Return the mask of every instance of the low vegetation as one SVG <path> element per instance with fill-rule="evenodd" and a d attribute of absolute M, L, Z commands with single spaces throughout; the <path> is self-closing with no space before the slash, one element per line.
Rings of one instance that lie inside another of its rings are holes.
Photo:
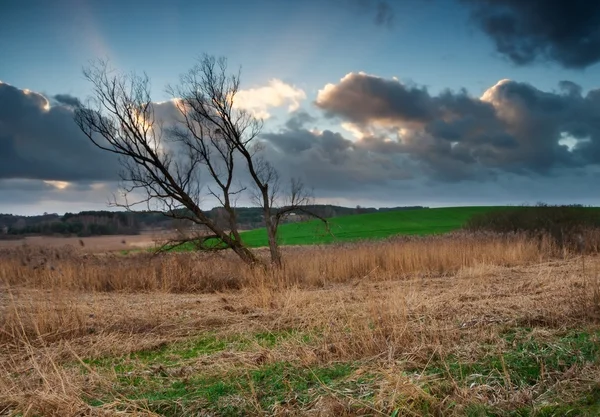
<path fill-rule="evenodd" d="M 590 241 L 589 232 L 594 233 L 600 226 L 600 211 L 597 207 L 567 206 L 551 206 L 541 203 L 536 206 L 526 207 L 505 208 L 501 210 L 492 210 L 476 214 L 469 219 L 466 224 L 466 229 L 476 231 L 489 231 L 499 233 L 524 233 L 531 237 L 542 236 L 551 236 L 559 247 L 567 246 L 571 249 L 577 249 L 584 245 L 586 241 Z"/>
<path fill-rule="evenodd" d="M 123 256 L 112 254 L 82 254 L 78 248 L 44 250 L 22 247 L 1 253 L 0 260 L 0 415 L 165 415 L 169 416 L 224 415 L 372 415 L 517 416 L 598 415 L 600 398 L 600 283 L 597 272 L 600 261 L 591 246 L 581 253 L 558 247 L 552 236 L 533 240 L 525 234 L 460 233 L 438 236 L 394 238 L 370 242 L 284 248 L 285 264 L 280 270 L 249 268 L 230 254 L 167 253 L 155 256 L 145 253 Z M 264 249 L 257 249 L 257 256 L 268 256 Z"/>

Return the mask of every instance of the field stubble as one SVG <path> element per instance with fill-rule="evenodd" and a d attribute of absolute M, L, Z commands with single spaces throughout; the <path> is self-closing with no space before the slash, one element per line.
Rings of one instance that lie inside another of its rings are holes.
<path fill-rule="evenodd" d="M 38 247 L 51 248 L 61 250 L 66 247 L 71 246 L 77 248 L 79 252 L 90 253 L 131 250 L 156 247 L 164 241 L 174 236 L 174 233 L 167 231 L 147 231 L 137 235 L 115 235 L 83 237 L 28 236 L 12 239 L 0 239 L 0 250 L 17 249 L 24 246 L 29 247 Z"/>
<path fill-rule="evenodd" d="M 249 269 L 227 254 L 172 253 L 153 257 L 148 254 L 94 256 L 71 250 L 18 248 L 0 254 L 0 413 L 30 415 L 393 415 L 506 415 L 523 410 L 543 411 L 545 407 L 581 402 L 585 396 L 600 395 L 600 362 L 597 351 L 600 298 L 597 274 L 600 258 L 557 250 L 549 239 L 533 240 L 524 237 L 458 233 L 451 235 L 321 247 L 286 248 L 286 263 L 282 270 Z"/>

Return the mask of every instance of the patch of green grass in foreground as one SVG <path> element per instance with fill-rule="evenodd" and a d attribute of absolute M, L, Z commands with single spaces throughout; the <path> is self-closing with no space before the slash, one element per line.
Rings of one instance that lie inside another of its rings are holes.
<path fill-rule="evenodd" d="M 443 376 L 444 379 L 430 384 L 425 390 L 438 397 L 452 390 L 451 380 L 464 387 L 474 388 L 478 386 L 501 387 L 507 390 L 531 389 L 538 386 L 539 396 L 544 398 L 544 404 L 535 404 L 510 411 L 500 411 L 484 404 L 472 404 L 465 409 L 465 414 L 471 416 L 561 416 L 566 415 L 577 416 L 600 415 L 600 385 L 595 385 L 585 397 L 569 403 L 559 400 L 561 392 L 553 391 L 552 385 L 567 371 L 589 364 L 600 364 L 600 331 L 592 332 L 570 332 L 560 337 L 547 340 L 537 339 L 527 328 L 506 333 L 505 338 L 509 348 L 499 352 L 492 346 L 484 357 L 476 361 L 466 362 L 454 357 L 447 357 L 440 363 L 435 364 L 426 372 L 431 375 Z"/>
<path fill-rule="evenodd" d="M 540 407 L 536 410 L 526 409 L 521 409 L 511 414 L 515 417 L 547 417 L 570 416 L 600 416 L 600 386 L 596 385 L 582 398 L 572 403 L 544 406 Z"/>
<path fill-rule="evenodd" d="M 366 239 L 381 239 L 396 235 L 425 235 L 446 233 L 459 229 L 474 215 L 508 207 L 477 206 L 475 207 L 456 207 L 425 209 L 405 210 L 335 217 L 328 220 L 331 233 L 327 231 L 325 225 L 319 220 L 313 220 L 305 222 L 284 224 L 279 227 L 279 242 L 283 245 L 308 245 L 355 241 Z M 248 247 L 262 247 L 268 244 L 266 230 L 262 228 L 240 233 L 241 237 Z M 175 251 L 185 251 L 194 249 L 192 244 L 178 246 Z"/>
<path fill-rule="evenodd" d="M 116 373 L 124 372 L 143 367 L 157 365 L 166 366 L 181 365 L 185 361 L 227 350 L 232 351 L 247 351 L 253 346 L 258 346 L 264 348 L 271 348 L 282 341 L 292 337 L 297 333 L 293 330 L 283 330 L 276 332 L 264 332 L 252 334 L 243 334 L 227 336 L 219 336 L 211 332 L 206 333 L 194 338 L 170 344 L 163 344 L 153 349 L 142 350 L 119 357 L 107 357 L 84 360 L 85 364 L 98 368 L 113 368 Z M 309 340 L 305 336 L 303 340 Z"/>
<path fill-rule="evenodd" d="M 352 363 L 338 363 L 323 367 L 307 368 L 284 362 L 275 362 L 258 368 L 242 370 L 235 369 L 218 376 L 198 376 L 164 385 L 154 391 L 141 390 L 132 392 L 131 399 L 147 401 L 150 410 L 163 415 L 192 415 L 201 410 L 212 410 L 220 415 L 227 416 L 243 415 L 247 413 L 257 414 L 260 410 L 270 410 L 276 405 L 290 404 L 296 407 L 302 407 L 319 396 L 327 392 L 327 388 L 341 388 L 344 384 L 344 379 L 354 371 L 355 367 Z"/>
<path fill-rule="evenodd" d="M 548 405 L 537 405 L 526 407 L 521 407 L 515 410 L 505 411 L 497 410 L 490 406 L 479 404 L 474 404 L 465 408 L 465 415 L 469 417 L 561 417 L 565 416 L 574 417 L 587 417 L 600 416 L 600 385 L 596 385 L 580 398 L 574 401 L 566 401 L 558 404 Z"/>
<path fill-rule="evenodd" d="M 589 362 L 594 362 L 600 359 L 600 332 L 594 333 L 569 333 L 557 339 L 549 340 L 538 340 L 532 336 L 525 329 L 518 332 L 510 332 L 505 335 L 506 341 L 512 348 L 502 352 L 496 352 L 493 346 L 483 359 L 475 362 L 461 362 L 458 358 L 450 357 L 445 359 L 446 364 L 443 368 L 439 366 L 430 370 L 430 372 L 440 373 L 467 384 L 493 384 L 516 388 L 535 384 L 548 376 L 548 373 L 563 372 L 571 367 Z"/>
<path fill-rule="evenodd" d="M 114 389 L 118 394 L 156 413 L 167 416 L 196 415 L 201 411 L 221 416 L 269 414 L 282 408 L 299 411 L 310 407 L 321 396 L 334 396 L 347 405 L 350 398 L 354 409 L 380 409 L 382 403 L 375 403 L 382 386 L 390 386 L 385 376 L 378 373 L 378 366 L 365 361 L 336 362 L 310 367 L 294 362 L 266 362 L 250 358 L 224 366 L 208 367 L 202 374 L 192 370 L 183 374 L 168 371 L 182 369 L 182 365 L 193 364 L 193 359 L 204 356 L 207 360 L 224 350 L 245 350 L 257 343 L 264 348 L 275 348 L 279 342 L 292 336 L 299 343 L 309 345 L 316 342 L 315 336 L 286 331 L 281 333 L 269 333 L 223 338 L 211 335 L 134 354 L 136 360 L 123 367 L 123 358 L 95 360 L 96 367 L 109 366 L 117 374 Z M 566 333 L 542 336 L 528 329 L 518 329 L 505 332 L 502 344 L 483 347 L 479 356 L 469 361 L 453 356 L 437 359 L 424 368 L 406 369 L 405 377 L 409 378 L 416 389 L 400 390 L 392 403 L 387 403 L 385 411 L 405 416 L 410 409 L 410 415 L 447 415 L 532 417 L 600 415 L 600 385 L 578 386 L 575 397 L 569 393 L 570 377 L 563 377 L 572 370 L 577 378 L 577 370 L 586 365 L 600 365 L 600 332 L 571 331 Z M 502 396 L 520 390 L 534 392 L 531 404 L 515 408 L 489 405 L 485 400 L 461 399 L 462 395 L 481 386 L 488 387 Z M 112 400 L 112 395 L 103 395 L 103 401 L 89 400 L 90 404 L 99 406 Z M 412 378 L 416 374 L 427 378 Z"/>

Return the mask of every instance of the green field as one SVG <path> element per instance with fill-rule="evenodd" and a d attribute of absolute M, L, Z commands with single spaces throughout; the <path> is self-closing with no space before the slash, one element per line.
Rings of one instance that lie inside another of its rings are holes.
<path fill-rule="evenodd" d="M 396 211 L 337 217 L 328 220 L 331 234 L 327 233 L 325 226 L 321 221 L 317 220 L 299 223 L 292 223 L 281 225 L 279 229 L 279 240 L 282 245 L 308 245 L 352 241 L 366 239 L 386 238 L 395 235 L 423 235 L 445 233 L 461 228 L 466 221 L 474 215 L 488 211 L 506 207 L 477 206 L 479 207 L 455 207 Z M 243 240 L 250 247 L 259 247 L 267 245 L 267 237 L 265 229 L 257 229 L 242 233 Z"/>

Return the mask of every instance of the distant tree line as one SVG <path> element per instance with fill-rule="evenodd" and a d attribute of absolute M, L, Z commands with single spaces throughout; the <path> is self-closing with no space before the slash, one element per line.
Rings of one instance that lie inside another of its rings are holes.
<path fill-rule="evenodd" d="M 62 216 L 54 214 L 39 216 L 14 216 L 0 215 L 0 225 L 4 224 L 3 228 L 6 235 L 54 235 L 77 236 L 81 237 L 122 234 L 127 235 L 138 234 L 142 228 L 140 221 L 143 216 L 138 216 L 134 213 L 102 211 L 87 211 L 78 213 L 67 213 Z"/>
<path fill-rule="evenodd" d="M 55 235 L 84 237 L 106 235 L 135 235 L 144 230 L 160 229 L 165 230 L 191 227 L 191 225 L 182 220 L 175 220 L 161 213 L 146 211 L 127 212 L 123 211 L 84 211 L 77 213 L 66 213 L 62 215 L 52 213 L 35 216 L 24 216 L 8 214 L 0 214 L 0 236 L 10 237 L 26 235 Z M 356 207 L 352 208 L 333 205 L 311 205 L 306 208 L 322 217 L 329 218 L 350 215 L 402 210 L 424 209 L 428 207 L 418 206 L 383 208 Z M 247 230 L 263 227 L 265 225 L 261 209 L 256 207 L 239 207 L 235 209 L 239 230 Z M 207 216 L 219 223 L 226 225 L 227 219 L 222 212 L 222 208 L 216 207 L 206 212 Z M 307 220 L 301 213 L 293 213 L 285 218 L 284 222 L 293 222 Z"/>

